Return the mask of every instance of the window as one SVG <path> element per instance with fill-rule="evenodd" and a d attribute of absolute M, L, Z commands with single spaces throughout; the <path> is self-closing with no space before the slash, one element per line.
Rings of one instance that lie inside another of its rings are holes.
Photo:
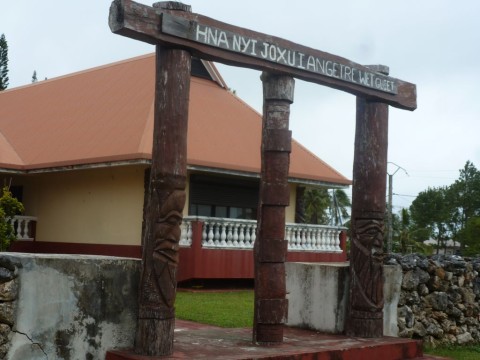
<path fill-rule="evenodd" d="M 256 219 L 259 194 L 258 190 L 259 184 L 258 180 L 248 180 L 206 175 L 194 174 L 190 176 L 190 195 L 189 214 L 197 216 L 243 219 Z"/>

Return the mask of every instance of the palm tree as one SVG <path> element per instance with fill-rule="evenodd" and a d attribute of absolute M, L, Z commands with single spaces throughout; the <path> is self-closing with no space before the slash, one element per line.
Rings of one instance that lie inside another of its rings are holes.
<path fill-rule="evenodd" d="M 344 190 L 336 189 L 330 191 L 325 188 L 311 188 L 306 190 L 304 194 L 305 214 L 305 222 L 313 224 L 322 224 L 343 225 L 345 221 L 349 216 L 349 209 L 351 205 L 350 201 Z"/>

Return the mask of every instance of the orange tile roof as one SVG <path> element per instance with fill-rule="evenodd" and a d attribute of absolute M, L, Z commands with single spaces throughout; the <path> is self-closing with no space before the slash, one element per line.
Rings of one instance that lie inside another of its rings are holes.
<path fill-rule="evenodd" d="M 155 55 L 146 55 L 128 60 L 13 89 L 0 92 L 0 168 L 16 170 L 31 171 L 42 169 L 133 160 L 151 160 L 153 121 L 154 76 Z M 244 102 L 214 81 L 192 77 L 189 111 L 188 146 L 188 165 L 258 173 L 260 166 L 261 116 Z M 351 182 L 294 140 L 291 155 L 290 177 L 300 179 L 347 185 Z"/>

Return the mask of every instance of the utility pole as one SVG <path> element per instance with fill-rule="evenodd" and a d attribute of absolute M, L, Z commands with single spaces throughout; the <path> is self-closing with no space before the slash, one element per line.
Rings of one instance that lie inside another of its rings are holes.
<path fill-rule="evenodd" d="M 392 162 L 388 162 L 388 164 L 392 164 L 396 166 L 396 170 L 391 174 L 387 172 L 388 178 L 388 206 L 387 221 L 388 225 L 387 244 L 387 252 L 388 254 L 392 253 L 393 231 L 393 208 L 392 204 L 393 192 L 393 177 L 401 168 L 408 176 L 408 172 L 405 169 L 398 165 Z"/>

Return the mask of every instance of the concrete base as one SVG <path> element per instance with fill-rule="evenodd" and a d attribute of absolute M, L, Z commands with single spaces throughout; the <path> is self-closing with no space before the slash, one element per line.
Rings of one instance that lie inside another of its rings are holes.
<path fill-rule="evenodd" d="M 127 350 L 112 350 L 107 353 L 106 360 L 198 359 L 207 359 L 211 360 L 222 359 L 287 359 L 291 360 L 304 359 L 341 360 L 380 359 L 385 360 L 418 359 L 422 357 L 422 349 L 420 341 L 387 337 L 376 339 L 367 339 L 351 338 L 339 335 L 329 335 L 307 330 L 286 327 L 284 335 L 284 344 L 272 346 L 258 346 L 252 344 L 252 329 L 227 329 L 212 327 L 192 326 L 187 322 L 178 321 L 175 336 L 174 355 L 163 357 L 153 357 L 141 356 Z"/>
<path fill-rule="evenodd" d="M 349 263 L 344 262 L 340 263 L 292 263 L 290 262 L 286 264 L 286 285 L 289 303 L 288 312 L 288 325 L 330 333 L 338 334 L 343 332 L 345 320 L 348 297 L 349 271 Z"/>
<path fill-rule="evenodd" d="M 114 347 L 132 347 L 135 330 L 137 307 L 137 290 L 140 262 L 135 259 L 115 258 L 111 257 L 71 255 L 5 253 L 1 256 L 15 264 L 19 285 L 16 314 L 15 314 L 7 359 L 12 360 L 39 359 L 104 359 L 107 349 Z"/>
<path fill-rule="evenodd" d="M 286 263 L 286 285 L 289 303 L 287 325 L 334 334 L 340 334 L 344 331 L 349 293 L 349 262 L 335 263 Z M 397 309 L 402 279 L 402 271 L 400 265 L 385 265 L 384 270 L 385 281 L 384 286 L 384 318 L 383 323 L 385 336 L 398 336 L 397 317 Z"/>

